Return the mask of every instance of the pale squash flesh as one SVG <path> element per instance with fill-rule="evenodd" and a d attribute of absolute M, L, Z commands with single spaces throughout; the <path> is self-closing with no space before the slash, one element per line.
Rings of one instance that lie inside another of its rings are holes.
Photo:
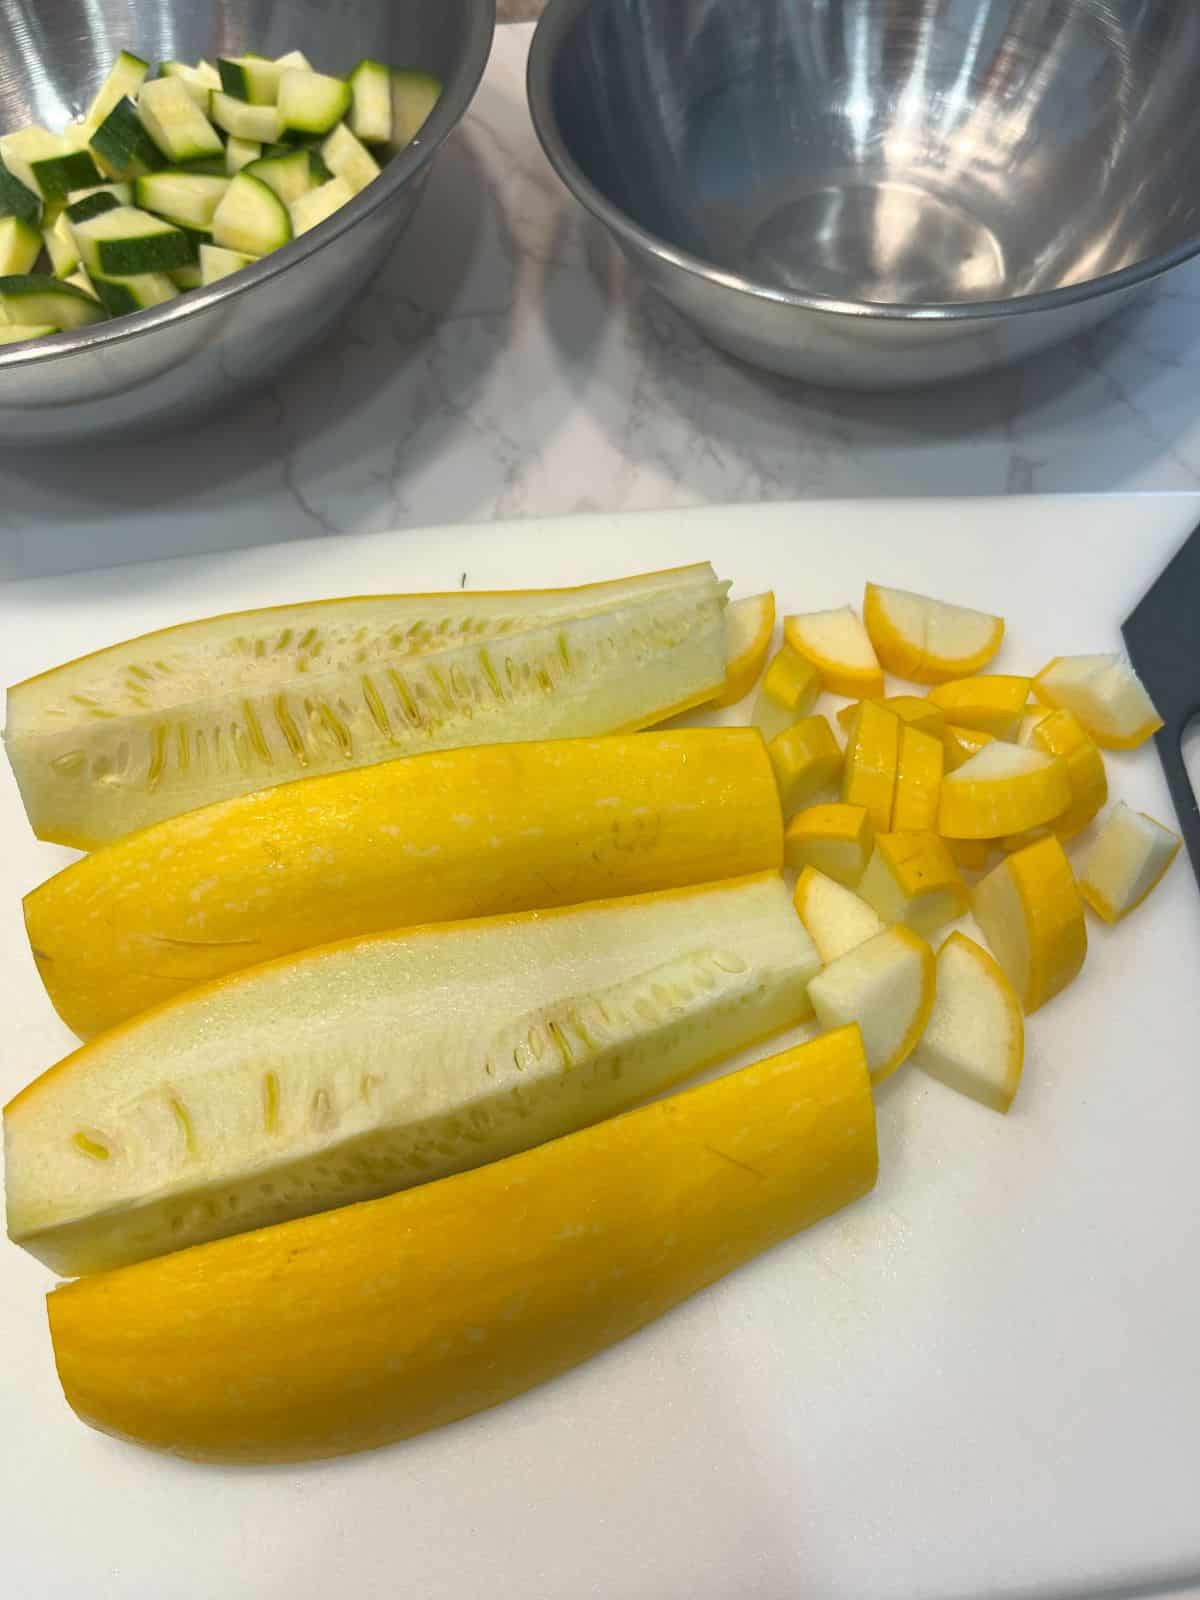
<path fill-rule="evenodd" d="M 693 1090 L 487 1167 L 382 1200 L 229 1239 L 62 1287 L 48 1297 L 57 1369 L 69 1404 L 92 1426 L 149 1446 L 207 1462 L 295 1462 L 374 1447 L 450 1422 L 518 1395 L 620 1340 L 760 1252 L 866 1193 L 876 1180 L 877 1158 L 872 1098 L 858 1029 L 850 1026 Z"/>
<path fill-rule="evenodd" d="M 777 872 L 727 882 L 564 909 L 437 925 L 333 945 L 246 970 L 191 992 L 100 1036 L 31 1083 L 5 1108 L 5 1176 L 9 1236 L 65 1276 L 92 1271 L 417 1184 L 488 1162 L 618 1112 L 695 1070 L 805 1019 L 818 957 Z"/>
<path fill-rule="evenodd" d="M 247 612 L 169 628 L 95 653 L 10 688 L 4 742 L 31 824 L 39 837 L 88 849 L 178 813 L 301 777 L 365 766 L 406 755 L 469 745 L 638 730 L 712 698 L 726 680 L 725 589 L 707 564 L 574 590 L 366 597 Z"/>

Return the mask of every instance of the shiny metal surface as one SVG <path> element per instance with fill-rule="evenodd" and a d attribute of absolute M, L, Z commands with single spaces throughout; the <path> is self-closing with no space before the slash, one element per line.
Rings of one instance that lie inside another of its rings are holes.
<path fill-rule="evenodd" d="M 656 287 L 720 346 L 753 363 L 817 381 L 860 387 L 902 386 L 970 373 L 1017 359 L 1102 320 L 1152 278 L 1200 251 L 1200 6 L 1186 0 L 550 0 L 532 46 L 527 87 L 536 130 L 557 173 Z"/>
<path fill-rule="evenodd" d="M 327 222 L 232 278 L 153 310 L 0 353 L 0 447 L 117 432 L 136 438 L 138 430 L 196 415 L 273 376 L 330 328 L 384 259 L 414 210 L 437 148 L 462 117 L 477 87 L 489 53 L 494 23 L 494 0 L 194 0 L 0 0 L 0 129 L 35 120 L 56 129 L 83 112 L 118 52 L 125 47 L 151 60 L 210 58 L 250 50 L 272 55 L 300 47 L 320 69 L 344 74 L 363 56 L 436 73 L 445 85 L 443 96 L 413 146 L 386 165 L 382 176 Z"/>

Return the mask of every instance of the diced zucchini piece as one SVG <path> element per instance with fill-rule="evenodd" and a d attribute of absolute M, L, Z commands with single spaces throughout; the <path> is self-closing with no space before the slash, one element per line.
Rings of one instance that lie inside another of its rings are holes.
<path fill-rule="evenodd" d="M 206 230 L 229 185 L 229 177 L 210 176 L 171 169 L 139 178 L 135 185 L 135 204 L 173 223 Z"/>
<path fill-rule="evenodd" d="M 81 266 L 64 281 L 87 295 L 94 300 L 98 298 L 95 293 L 93 285 L 85 269 Z"/>
<path fill-rule="evenodd" d="M 98 170 L 90 152 L 85 146 L 72 149 L 68 146 L 61 155 L 42 162 L 34 162 L 34 170 L 43 193 L 49 200 L 64 202 L 72 189 L 98 182 L 102 176 Z"/>
<path fill-rule="evenodd" d="M 94 99 L 82 124 L 86 141 L 105 120 L 121 98 L 136 99 L 149 71 L 148 63 L 130 52 L 122 51 Z"/>
<path fill-rule="evenodd" d="M 345 179 L 337 176 L 295 201 L 290 208 L 294 235 L 299 236 L 325 220 L 354 197 L 353 191 Z"/>
<path fill-rule="evenodd" d="M 385 144 L 390 142 L 392 129 L 391 82 L 391 71 L 387 65 L 373 59 L 363 59 L 350 75 L 349 81 L 352 93 L 352 106 L 347 120 L 350 128 L 357 138 L 368 143 Z"/>
<path fill-rule="evenodd" d="M 396 70 L 392 74 L 391 90 L 392 122 L 391 144 L 397 151 L 406 147 L 419 132 L 441 95 L 442 85 L 439 79 L 427 73 Z"/>
<path fill-rule="evenodd" d="M 44 234 L 45 246 L 55 277 L 66 280 L 80 267 L 80 255 L 68 213 L 64 213 Z M 10 270 L 29 272 L 32 262 L 22 268 L 15 267 Z"/>
<path fill-rule="evenodd" d="M 138 99 L 138 114 L 148 133 L 173 164 L 213 156 L 224 158 L 224 148 L 220 137 L 204 112 L 195 103 L 184 84 L 177 78 L 159 78 L 144 84 Z"/>
<path fill-rule="evenodd" d="M 176 164 L 171 170 L 185 174 L 195 174 L 212 177 L 228 177 L 224 152 L 222 155 L 217 157 L 207 157 Z"/>
<path fill-rule="evenodd" d="M 277 58 L 274 63 L 279 69 L 294 68 L 313 71 L 312 65 L 302 51 L 295 49 Z"/>
<path fill-rule="evenodd" d="M 199 264 L 195 264 L 173 270 L 169 275 L 173 283 L 182 291 L 197 289 L 201 287 L 203 282 L 201 271 Z"/>
<path fill-rule="evenodd" d="M 84 194 L 83 198 L 69 202 L 62 219 L 72 224 L 82 223 L 93 217 L 117 208 L 122 204 L 108 189 L 98 188 Z"/>
<path fill-rule="evenodd" d="M 159 71 L 159 77 L 174 77 L 184 84 L 197 107 L 207 114 L 210 92 L 221 87 L 220 75 L 205 62 L 194 66 L 178 61 L 167 61 L 162 64 Z"/>
<path fill-rule="evenodd" d="M 282 126 L 278 108 L 271 106 L 255 106 L 241 101 L 221 91 L 213 91 L 210 98 L 210 114 L 214 122 L 229 135 L 266 145 L 275 142 L 280 138 Z"/>
<path fill-rule="evenodd" d="M 282 142 L 266 146 L 263 150 L 263 158 L 273 158 L 293 155 L 298 151 L 307 151 L 311 173 L 317 185 L 329 181 L 334 175 L 329 169 L 320 154 L 320 140 L 311 140 L 302 139 L 291 142 Z"/>
<path fill-rule="evenodd" d="M 99 181 L 100 176 L 87 148 L 76 143 L 81 136 L 77 131 L 69 136 L 52 134 L 36 125 L 0 138 L 0 157 L 10 173 L 28 188 L 34 190 L 48 201 L 63 200 L 72 189 Z"/>
<path fill-rule="evenodd" d="M 310 146 L 308 150 L 311 171 L 316 182 L 319 185 L 329 181 L 336 175 L 327 165 L 318 146 Z"/>
<path fill-rule="evenodd" d="M 160 272 L 151 272 L 143 274 L 107 277 L 95 275 L 92 280 L 100 301 L 111 316 L 119 316 L 150 308 L 177 297 L 180 291 L 168 274 Z"/>
<path fill-rule="evenodd" d="M 243 171 L 234 176 L 213 217 L 212 228 L 213 243 L 228 249 L 255 256 L 262 255 L 288 242 L 292 236 L 292 225 L 287 207 L 265 182 Z"/>
<path fill-rule="evenodd" d="M 321 157 L 333 176 L 344 178 L 354 193 L 358 193 L 379 175 L 381 170 L 374 158 L 345 123 L 340 123 L 320 146 Z"/>
<path fill-rule="evenodd" d="M 227 139 L 225 153 L 225 165 L 227 174 L 231 176 L 261 156 L 263 147 L 256 141 L 241 139 L 231 136 Z"/>
<path fill-rule="evenodd" d="M 198 261 L 198 249 L 194 237 L 168 222 L 136 207 L 118 207 L 72 225 L 84 264 L 92 277 L 123 277 L 166 272 Z"/>
<path fill-rule="evenodd" d="M 319 181 L 313 174 L 309 152 L 302 148 L 286 147 L 288 153 L 261 158 L 243 170 L 260 179 L 287 205 L 316 188 Z"/>
<path fill-rule="evenodd" d="M 41 252 L 44 236 L 35 225 L 19 217 L 7 216 L 0 219 L 0 276 L 30 274 Z"/>
<path fill-rule="evenodd" d="M 275 106 L 282 69 L 277 63 L 258 57 L 246 55 L 233 58 L 218 58 L 217 65 L 223 91 L 236 99 L 250 104 Z"/>
<path fill-rule="evenodd" d="M 59 330 L 51 324 L 16 326 L 0 323 L 0 346 L 22 343 L 53 334 Z"/>
<path fill-rule="evenodd" d="M 221 280 L 251 263 L 254 258 L 249 255 L 217 246 L 205 245 L 200 247 L 200 271 L 202 285 L 206 286 Z"/>
<path fill-rule="evenodd" d="M 117 102 L 104 122 L 94 131 L 91 140 L 91 149 L 111 177 L 119 179 L 129 179 L 166 166 L 167 160 L 140 120 L 136 106 L 132 100 L 125 98 Z"/>
<path fill-rule="evenodd" d="M 280 75 L 277 106 L 284 132 L 303 134 L 324 134 L 330 132 L 345 116 L 350 108 L 352 98 L 349 84 L 344 80 L 299 68 L 287 68 Z"/>
<path fill-rule="evenodd" d="M 23 182 L 12 175 L 0 159 L 0 217 L 14 216 L 35 226 L 41 225 L 43 208 L 41 197 Z"/>
<path fill-rule="evenodd" d="M 126 205 L 133 203 L 133 183 L 128 181 L 106 183 L 87 187 L 72 191 L 67 198 L 68 207 L 96 193 L 107 193 L 119 204 Z"/>
<path fill-rule="evenodd" d="M 103 315 L 101 308 L 84 293 L 48 275 L 0 276 L 0 311 L 8 323 L 20 326 L 52 327 L 57 330 L 75 328 L 100 320 Z"/>

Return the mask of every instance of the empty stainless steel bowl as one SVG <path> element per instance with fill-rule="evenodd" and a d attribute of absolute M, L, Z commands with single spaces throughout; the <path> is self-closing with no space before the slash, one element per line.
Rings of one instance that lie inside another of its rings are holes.
<path fill-rule="evenodd" d="M 537 134 L 561 178 L 655 286 L 719 345 L 750 362 L 812 380 L 856 387 L 901 386 L 964 374 L 1012 361 L 1100 321 L 1154 277 L 1200 251 L 1200 5 L 1184 0 L 549 0 L 531 50 L 527 88 Z"/>
<path fill-rule="evenodd" d="M 28 345 L 0 349 L 0 446 L 27 441 L 47 442 L 107 433 L 135 439 L 141 430 L 207 410 L 269 378 L 328 330 L 379 266 L 416 206 L 435 152 L 466 111 L 486 64 L 494 27 L 493 0 L 224 0 L 0 0 L 0 132 L 36 121 L 55 129 L 83 113 L 119 51 L 126 48 L 150 60 L 210 58 L 249 50 L 274 56 L 299 47 L 320 70 L 347 73 L 363 56 L 431 72 L 443 80 L 443 95 L 414 144 L 385 166 L 382 176 L 325 223 L 231 278 L 155 309 Z"/>

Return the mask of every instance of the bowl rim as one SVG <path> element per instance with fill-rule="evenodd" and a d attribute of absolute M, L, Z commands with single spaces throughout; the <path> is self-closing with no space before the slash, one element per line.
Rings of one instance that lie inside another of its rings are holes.
<path fill-rule="evenodd" d="M 531 119 L 540 145 L 555 172 L 574 197 L 621 241 L 698 279 L 765 301 L 808 311 L 873 321 L 959 323 L 1067 309 L 1103 296 L 1143 285 L 1200 254 L 1200 234 L 1181 244 L 1127 266 L 1075 284 L 1002 299 L 970 301 L 898 303 L 864 301 L 777 288 L 716 265 L 673 245 L 634 221 L 593 184 L 570 154 L 555 112 L 552 79 L 562 40 L 588 7 L 607 0 L 548 0 L 536 27 L 527 62 L 526 93 Z"/>
<path fill-rule="evenodd" d="M 440 147 L 462 119 L 476 93 L 491 53 L 495 27 L 495 0 L 464 0 L 468 15 L 463 51 L 431 114 L 410 144 L 383 166 L 380 176 L 325 221 L 235 274 L 204 288 L 193 290 L 159 306 L 46 336 L 27 345 L 0 348 L 0 373 L 65 360 L 83 350 L 94 351 L 152 334 L 158 328 L 179 323 L 225 302 L 251 292 L 299 262 L 336 243 L 362 219 L 382 208 L 415 176 L 427 168 Z"/>

